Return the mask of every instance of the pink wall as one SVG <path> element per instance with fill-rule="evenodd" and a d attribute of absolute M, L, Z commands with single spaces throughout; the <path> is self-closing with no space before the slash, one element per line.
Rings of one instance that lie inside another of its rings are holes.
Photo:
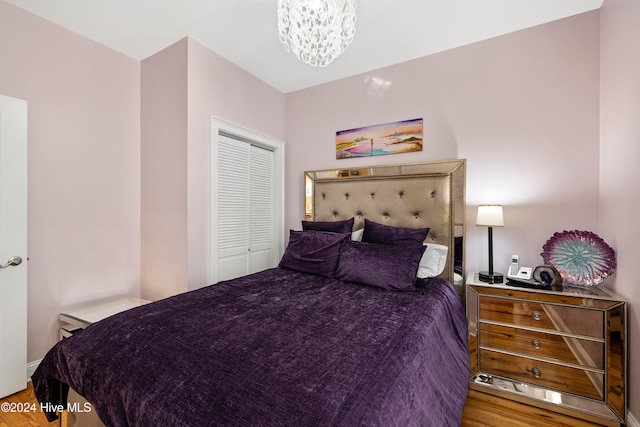
<path fill-rule="evenodd" d="M 599 13 L 592 12 L 308 89 L 288 94 L 286 100 L 287 145 L 286 228 L 299 229 L 303 213 L 303 171 L 310 169 L 344 168 L 373 164 L 402 163 L 458 158 L 467 158 L 467 271 L 487 270 L 487 229 L 475 226 L 476 206 L 482 203 L 504 204 L 505 227 L 494 231 L 494 265 L 497 270 L 506 271 L 511 255 L 519 253 L 522 265 L 534 266 L 543 263 L 540 254 L 543 245 L 554 232 L 569 229 L 596 230 L 598 225 Z M 335 131 L 417 117 L 424 118 L 424 152 L 336 161 L 334 151 Z"/>
<path fill-rule="evenodd" d="M 284 95 L 213 52 L 194 40 L 185 38 L 142 62 L 142 274 L 141 295 L 154 300 L 208 284 L 209 181 L 210 125 L 213 116 L 276 139 L 284 140 Z"/>
<path fill-rule="evenodd" d="M 143 61 L 141 65 L 141 223 L 141 298 L 156 300 L 187 290 L 187 207 L 186 203 L 187 171 L 187 43 L 185 38 Z"/>
<path fill-rule="evenodd" d="M 193 39 L 189 39 L 188 44 L 188 171 L 188 238 L 189 246 L 188 275 L 189 289 L 195 289 L 209 284 L 208 280 L 209 192 L 210 125 L 212 116 L 283 142 L 285 138 L 285 95 L 246 72 Z"/>
<path fill-rule="evenodd" d="M 58 339 L 58 313 L 65 307 L 89 300 L 120 294 L 138 295 L 140 266 L 139 213 L 140 194 L 139 179 L 139 63 L 131 59 L 61 28 L 4 2 L 0 2 L 0 93 L 28 101 L 28 192 L 28 361 L 38 360 Z"/>
<path fill-rule="evenodd" d="M 640 157 L 640 53 L 638 49 L 640 43 L 640 3 L 636 0 L 605 0 L 601 13 L 601 53 L 600 166 L 601 170 L 600 189 L 600 228 L 603 238 L 610 243 L 617 253 L 618 268 L 612 282 L 612 288 L 629 302 L 628 320 L 629 354 L 640 354 L 640 316 L 636 308 L 640 306 L 640 294 L 636 267 L 640 234 L 640 188 L 638 184 L 637 170 Z M 636 418 L 640 415 L 640 365 L 636 356 L 631 362 L 628 380 L 629 388 L 629 408 Z"/>

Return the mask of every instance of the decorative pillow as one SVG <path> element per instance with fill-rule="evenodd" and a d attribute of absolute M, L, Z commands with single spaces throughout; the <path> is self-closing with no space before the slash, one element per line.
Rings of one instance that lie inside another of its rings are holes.
<path fill-rule="evenodd" d="M 310 230 L 330 232 L 337 233 L 351 233 L 353 226 L 354 222 L 354 218 L 347 220 L 330 222 L 312 221 L 302 221 L 302 227 L 304 231 Z"/>
<path fill-rule="evenodd" d="M 349 235 L 336 233 L 310 230 L 311 231 L 298 231 L 290 230 L 290 236 L 288 245 L 280 262 L 279 267 L 306 273 L 329 277 L 334 277 L 335 272 L 338 264 L 342 245 Z"/>
<path fill-rule="evenodd" d="M 356 241 L 362 241 L 362 237 L 364 232 L 364 228 L 361 228 L 361 229 L 354 231 L 351 234 L 351 240 Z"/>
<path fill-rule="evenodd" d="M 371 286 L 389 290 L 403 290 L 414 285 L 419 262 L 425 250 L 425 246 L 413 247 L 403 247 L 362 242 L 357 242 L 346 240 L 343 245 L 335 278 L 339 280 Z"/>
<path fill-rule="evenodd" d="M 420 261 L 417 276 L 419 278 L 428 278 L 435 277 L 442 273 L 446 264 L 448 251 L 448 247 L 443 245 L 430 243 L 425 245 L 426 249 Z"/>
<path fill-rule="evenodd" d="M 376 223 L 365 218 L 364 233 L 362 239 L 363 242 L 375 243 L 398 246 L 408 246 L 421 247 L 429 232 L 430 228 L 423 228 L 415 229 L 390 226 Z"/>

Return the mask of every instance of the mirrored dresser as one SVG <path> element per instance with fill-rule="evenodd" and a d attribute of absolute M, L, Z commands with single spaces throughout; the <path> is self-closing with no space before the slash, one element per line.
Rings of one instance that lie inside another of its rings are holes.
<path fill-rule="evenodd" d="M 471 357 L 471 388 L 604 425 L 617 426 L 626 422 L 627 395 L 626 382 L 627 365 L 626 302 L 603 286 L 587 287 L 566 285 L 556 290 L 536 290 L 501 284 L 488 284 L 480 282 L 471 273 L 467 280 L 467 311 L 469 326 L 469 345 Z"/>

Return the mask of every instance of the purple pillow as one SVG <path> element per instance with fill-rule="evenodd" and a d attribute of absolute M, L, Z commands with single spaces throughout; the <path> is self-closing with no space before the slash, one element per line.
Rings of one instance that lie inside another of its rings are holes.
<path fill-rule="evenodd" d="M 354 223 L 354 218 L 347 220 L 330 222 L 312 221 L 302 221 L 302 226 L 303 230 L 312 230 L 346 234 L 347 233 L 351 233 Z"/>
<path fill-rule="evenodd" d="M 333 277 L 337 267 L 342 244 L 350 235 L 319 231 L 298 231 L 290 230 L 290 237 L 288 245 L 282 258 L 278 266 L 300 272 L 318 275 L 328 277 Z"/>
<path fill-rule="evenodd" d="M 375 243 L 387 245 L 400 246 L 422 247 L 425 240 L 429 232 L 430 228 L 419 228 L 415 229 L 390 226 L 381 224 L 365 219 L 364 233 L 362 239 L 363 242 Z"/>
<path fill-rule="evenodd" d="M 415 247 L 386 245 L 346 240 L 343 245 L 338 267 L 335 276 L 338 280 L 371 286 L 389 290 L 403 290 L 414 285 L 420 260 L 426 248 L 425 246 Z"/>

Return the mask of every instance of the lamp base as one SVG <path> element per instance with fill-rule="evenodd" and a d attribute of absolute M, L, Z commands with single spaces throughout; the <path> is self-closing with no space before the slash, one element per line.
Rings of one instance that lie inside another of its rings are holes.
<path fill-rule="evenodd" d="M 503 283 L 504 279 L 504 278 L 503 274 L 494 272 L 495 273 L 491 274 L 487 271 L 481 271 L 478 276 L 480 281 L 489 283 L 493 284 L 498 283 Z"/>

